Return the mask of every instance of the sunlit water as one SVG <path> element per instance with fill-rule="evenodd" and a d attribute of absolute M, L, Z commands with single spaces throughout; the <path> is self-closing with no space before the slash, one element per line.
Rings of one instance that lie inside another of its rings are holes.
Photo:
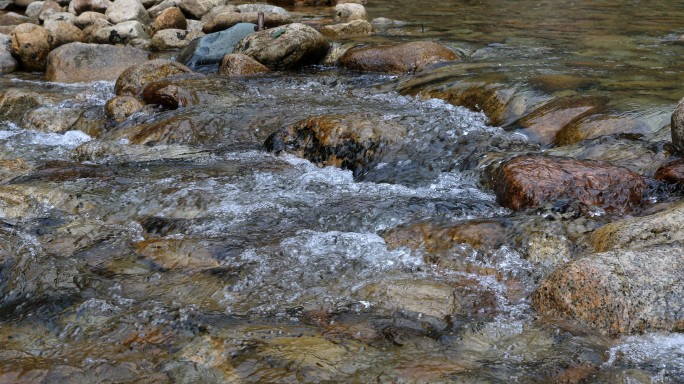
<path fill-rule="evenodd" d="M 115 139 L 101 152 L 102 141 L 78 130 L 60 134 L 27 129 L 26 121 L 0 121 L 0 158 L 3 164 L 0 189 L 0 382 L 453 382 L 458 383 L 551 382 L 672 383 L 684 381 L 684 354 L 678 334 L 652 334 L 611 339 L 539 319 L 527 297 L 556 265 L 525 244 L 548 230 L 562 262 L 574 257 L 571 237 L 541 215 L 514 214 L 501 207 L 479 181 L 488 158 L 539 149 L 521 135 L 488 125 L 487 116 L 434 99 L 424 100 L 397 94 L 392 88 L 404 79 L 390 76 L 350 74 L 327 68 L 238 80 L 205 79 L 207 89 L 225 96 L 227 102 L 132 117 L 117 129 L 167 121 L 178 117 L 219 122 L 219 135 L 203 143 L 169 142 L 141 146 Z M 508 86 L 525 87 L 542 97 L 570 92 L 609 95 L 616 113 L 635 113 L 657 127 L 665 124 L 673 104 L 684 94 L 679 77 L 679 21 L 684 19 L 684 7 L 664 2 L 548 2 L 448 1 L 426 7 L 419 2 L 371 0 L 367 7 L 371 17 L 383 16 L 411 22 L 407 27 L 380 32 L 376 40 L 435 39 L 460 50 L 475 70 L 465 72 L 460 64 L 443 68 L 443 81 L 493 75 Z M 315 165 L 291 155 L 273 156 L 261 146 L 273 130 L 312 115 L 354 113 L 399 123 L 408 128 L 394 151 L 356 180 L 350 171 Z M 480 248 L 457 244 L 439 251 L 389 244 L 384 236 L 394 228 L 417 223 L 451 224 L 489 218 L 508 220 L 519 233 L 494 246 Z M 32 76 L 0 78 L 1 87 L 38 90 L 54 97 L 47 108 L 97 110 L 113 95 L 111 83 L 72 85 L 46 84 Z M 579 90 L 540 90 L 531 79 L 540 74 L 569 74 L 588 79 Z M 608 219 L 599 211 L 588 224 L 577 218 L 577 225 L 591 226 Z M 78 169 L 76 173 L 58 173 L 61 168 Z M 306 7 L 297 12 L 324 12 Z"/>

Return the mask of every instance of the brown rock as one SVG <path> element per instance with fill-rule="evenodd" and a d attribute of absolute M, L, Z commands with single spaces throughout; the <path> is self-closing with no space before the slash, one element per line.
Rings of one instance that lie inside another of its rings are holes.
<path fill-rule="evenodd" d="M 202 29 L 204 33 L 209 33 L 221 31 L 229 28 L 239 23 L 251 23 L 256 24 L 258 20 L 258 12 L 248 12 L 246 13 L 221 13 L 210 19 L 205 23 Z M 277 13 L 264 13 L 264 26 L 267 28 L 272 28 L 291 23 L 293 22 L 289 16 Z"/>
<path fill-rule="evenodd" d="M 56 13 L 61 12 L 61 6 L 56 2 L 52 0 L 48 0 L 44 2 L 44 3 L 39 14 L 39 19 L 40 21 L 44 21 L 51 15 Z"/>
<path fill-rule="evenodd" d="M 539 75 L 530 79 L 529 82 L 533 87 L 546 93 L 550 93 L 559 91 L 584 89 L 589 87 L 595 83 L 592 80 L 585 78 L 570 75 L 560 74 L 553 74 L 551 75 Z"/>
<path fill-rule="evenodd" d="M 85 41 L 85 34 L 82 30 L 70 23 L 63 21 L 53 21 L 45 24 L 45 28 L 50 32 L 49 41 L 52 50 L 53 49 L 66 44 L 74 42 L 81 42 Z"/>
<path fill-rule="evenodd" d="M 48 102 L 39 94 L 19 89 L 10 88 L 5 90 L 0 90 L 0 118 L 4 120 L 19 121 L 26 112 Z"/>
<path fill-rule="evenodd" d="M 164 80 L 160 80 L 147 84 L 144 89 L 141 96 L 143 100 L 146 104 L 154 104 L 163 106 L 170 109 L 176 109 L 180 107 L 185 107 L 191 105 L 195 105 L 199 103 L 198 98 L 193 93 L 179 85 L 175 84 L 171 81 Z"/>
<path fill-rule="evenodd" d="M 240 54 L 228 54 L 222 59 L 219 70 L 219 75 L 231 77 L 234 76 L 242 76 L 262 73 L 271 71 L 268 68 L 257 61 L 246 55 Z"/>
<path fill-rule="evenodd" d="M 424 68 L 429 65 L 440 62 L 457 60 L 458 56 L 452 51 L 438 43 L 426 41 L 413 42 L 387 47 L 373 47 L 348 50 L 340 59 L 340 65 L 346 68 L 359 71 L 363 71 L 397 73 L 413 73 Z"/>
<path fill-rule="evenodd" d="M 166 8 L 158 17 L 157 16 L 149 28 L 149 34 L 153 37 L 155 33 L 161 30 L 166 29 L 178 29 L 185 30 L 187 27 L 187 21 L 184 15 L 180 9 L 176 7 Z"/>
<path fill-rule="evenodd" d="M 122 72 L 133 63 L 143 63 L 148 61 L 148 52 L 136 48 L 119 46 L 88 44 L 75 42 L 64 45 L 52 51 L 47 59 L 46 81 L 52 81 L 69 83 L 105 80 L 110 81 L 117 79 Z"/>
<path fill-rule="evenodd" d="M 646 185 L 643 177 L 625 168 L 614 166 L 608 163 L 590 160 L 577 160 L 570 158 L 549 157 L 540 155 L 532 155 L 518 157 L 503 163 L 492 180 L 499 204 L 514 210 L 540 206 L 545 203 L 561 199 L 572 199 L 587 205 L 600 207 L 621 212 L 640 202 Z"/>
<path fill-rule="evenodd" d="M 106 20 L 106 16 L 102 13 L 89 11 L 88 12 L 84 12 L 74 19 L 74 25 L 81 29 L 88 27 L 93 24 L 96 20 L 101 19 Z"/>
<path fill-rule="evenodd" d="M 117 96 L 107 101 L 105 105 L 105 113 L 107 117 L 113 119 L 118 122 L 121 122 L 129 116 L 139 110 L 144 106 L 138 99 L 132 96 Z"/>
<path fill-rule="evenodd" d="M 324 36 L 333 37 L 367 36 L 371 34 L 373 30 L 372 25 L 368 21 L 362 20 L 355 20 L 347 23 L 323 26 L 320 31 Z"/>
<path fill-rule="evenodd" d="M 592 115 L 575 121 L 574 121 L 561 128 L 556 134 L 553 140 L 553 144 L 559 146 L 577 143 L 587 139 L 591 139 L 601 136 L 620 133 L 647 133 L 649 129 L 646 124 L 633 118 L 607 115 Z"/>
<path fill-rule="evenodd" d="M 77 15 L 79 15 L 85 12 L 91 12 L 104 13 L 108 9 L 112 2 L 108 0 L 72 0 L 74 9 Z"/>
<path fill-rule="evenodd" d="M 12 52 L 14 56 L 18 58 L 24 69 L 32 71 L 45 71 L 47 57 L 50 52 L 49 33 L 45 28 L 32 24 L 22 24 L 17 26 L 12 34 Z"/>
<path fill-rule="evenodd" d="M 384 120 L 378 116 L 354 115 L 349 116 L 331 115 L 323 115 L 306 119 L 276 131 L 266 140 L 265 145 L 268 150 L 278 153 L 284 151 L 309 160 L 314 163 L 322 165 L 331 165 L 346 169 L 352 170 L 355 176 L 359 176 L 375 162 L 380 159 L 385 151 L 390 152 L 399 138 L 406 135 L 406 128 L 396 123 Z"/>
<path fill-rule="evenodd" d="M 110 22 L 103 18 L 98 18 L 93 20 L 91 24 L 83 29 L 83 31 L 86 36 L 86 42 L 93 43 L 97 42 L 98 38 L 97 34 L 99 30 L 113 26 Z"/>
<path fill-rule="evenodd" d="M 553 272 L 540 286 L 532 297 L 532 306 L 543 315 L 570 319 L 603 333 L 612 335 L 631 334 L 657 330 L 679 332 L 684 331 L 684 260 L 681 256 L 684 251 L 681 244 L 672 244 L 634 250 L 615 251 L 597 254 L 574 260 Z"/>
<path fill-rule="evenodd" d="M 179 63 L 172 61 L 159 59 L 132 66 L 123 71 L 117 80 L 115 86 L 115 93 L 118 95 L 131 95 L 136 96 L 141 93 L 145 85 L 154 81 L 159 80 L 172 75 L 193 72 L 189 68 Z"/>
<path fill-rule="evenodd" d="M 684 159 L 677 159 L 662 166 L 655 172 L 654 178 L 661 181 L 672 184 L 680 184 L 684 183 Z"/>
<path fill-rule="evenodd" d="M 494 249 L 504 244 L 509 236 L 509 229 L 504 221 L 491 219 L 473 220 L 456 225 L 442 226 L 427 222 L 397 227 L 386 232 L 383 236 L 389 249 L 393 249 L 404 246 L 414 249 L 422 246 L 430 253 L 438 252 L 447 250 L 455 244 L 464 243 L 476 248 Z"/>
<path fill-rule="evenodd" d="M 164 29 L 157 32 L 151 40 L 151 48 L 154 50 L 163 50 L 182 49 L 189 45 L 192 41 L 205 35 L 204 33 L 198 30 L 165 29 Z"/>
<path fill-rule="evenodd" d="M 0 26 L 17 26 L 21 24 L 27 23 L 31 23 L 35 21 L 30 18 L 23 15 L 20 15 L 14 12 L 10 12 L 0 15 Z"/>
<path fill-rule="evenodd" d="M 163 268 L 168 269 L 198 270 L 214 268 L 220 265 L 218 261 L 213 257 L 212 245 L 211 242 L 204 239 L 194 239 L 190 238 L 176 239 L 173 238 L 169 239 L 150 239 L 135 243 L 136 251 Z"/>
<path fill-rule="evenodd" d="M 523 131 L 527 136 L 543 145 L 548 145 L 552 143 L 557 133 L 565 126 L 589 115 L 597 113 L 604 109 L 607 102 L 606 98 L 591 97 L 582 99 L 566 98 L 555 99 L 538 108 L 526 116 L 518 120 L 516 124 L 524 129 Z"/>

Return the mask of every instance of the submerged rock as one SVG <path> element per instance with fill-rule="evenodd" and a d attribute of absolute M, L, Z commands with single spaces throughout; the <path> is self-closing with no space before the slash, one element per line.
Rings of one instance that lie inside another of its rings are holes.
<path fill-rule="evenodd" d="M 232 53 L 234 48 L 238 42 L 255 31 L 256 25 L 248 23 L 242 23 L 236 25 L 229 29 L 222 31 L 208 34 L 192 42 L 181 51 L 176 60 L 194 69 L 200 66 L 218 64 L 225 55 Z"/>
<path fill-rule="evenodd" d="M 148 61 L 148 52 L 132 47 L 77 43 L 64 45 L 52 51 L 47 59 L 46 80 L 58 82 L 69 83 L 96 81 L 115 81 L 125 69 L 135 64 L 140 64 Z"/>
<path fill-rule="evenodd" d="M 44 71 L 48 55 L 50 53 L 49 32 L 44 28 L 38 25 L 25 23 L 18 25 L 12 33 L 12 52 L 19 60 L 23 68 L 30 71 Z"/>
<path fill-rule="evenodd" d="M 172 75 L 187 73 L 191 73 L 193 71 L 182 64 L 168 60 L 158 59 L 128 67 L 118 78 L 115 85 L 115 93 L 118 95 L 131 95 L 136 96 L 140 94 L 146 85 L 154 81 L 159 80 Z"/>
<path fill-rule="evenodd" d="M 241 40 L 235 47 L 235 53 L 240 53 L 250 56 L 259 62 L 272 69 L 292 69 L 306 65 L 319 63 L 326 54 L 329 48 L 329 44 L 325 37 L 314 29 L 306 25 L 298 23 L 294 23 L 281 27 L 257 32 L 250 35 Z"/>
<path fill-rule="evenodd" d="M 649 331 L 666 331 L 681 332 L 684 328 L 684 258 L 680 257 L 684 251 L 680 243 L 670 245 L 662 245 L 636 250 L 622 250 L 596 254 L 572 261 L 553 272 L 540 286 L 532 297 L 533 307 L 543 315 L 571 319 L 605 334 L 613 335 L 643 333 Z"/>
<path fill-rule="evenodd" d="M 242 76 L 262 73 L 271 71 L 268 68 L 257 61 L 246 55 L 238 54 L 230 54 L 223 57 L 221 62 L 218 74 L 224 76 L 232 77 L 233 76 Z"/>
<path fill-rule="evenodd" d="M 642 176 L 625 168 L 615 166 L 608 163 L 590 160 L 579 160 L 568 158 L 549 157 L 540 155 L 519 156 L 502 164 L 491 179 L 499 202 L 505 207 L 516 210 L 539 206 L 545 203 L 563 199 L 575 200 L 590 206 L 596 206 L 622 212 L 641 202 L 642 194 L 645 190 L 646 184 Z"/>
<path fill-rule="evenodd" d="M 202 29 L 204 33 L 211 33 L 221 31 L 232 27 L 241 23 L 249 23 L 256 24 L 258 20 L 258 12 L 248 12 L 246 13 L 220 13 L 208 20 L 204 25 Z M 264 26 L 267 28 L 272 28 L 291 23 L 292 21 L 289 16 L 278 13 L 264 13 Z"/>
<path fill-rule="evenodd" d="M 51 104 L 49 99 L 38 93 L 10 88 L 10 89 L 0 91 L 0 119 L 3 119 L 13 121 L 19 121 L 25 113 L 42 105 Z"/>
<path fill-rule="evenodd" d="M 397 73 L 413 73 L 422 69 L 429 65 L 446 61 L 453 61 L 458 59 L 458 55 L 451 50 L 437 43 L 428 41 L 419 41 L 384 47 L 372 47 L 351 49 L 342 56 L 339 61 L 341 66 L 350 69 L 360 71 Z"/>
<path fill-rule="evenodd" d="M 265 145 L 268 150 L 278 153 L 283 152 L 291 153 L 320 165 L 331 165 L 346 169 L 352 170 L 354 176 L 359 176 L 367 170 L 385 154 L 391 152 L 393 147 L 407 132 L 406 128 L 399 124 L 376 117 L 360 115 L 353 116 L 323 115 L 306 119 L 294 124 L 282 128 L 275 132 L 266 140 Z"/>
<path fill-rule="evenodd" d="M 599 114 L 573 121 L 560 129 L 555 135 L 553 139 L 553 144 L 559 146 L 577 143 L 589 139 L 595 138 L 601 136 L 622 133 L 647 133 L 649 130 L 648 125 L 632 117 L 614 116 Z"/>

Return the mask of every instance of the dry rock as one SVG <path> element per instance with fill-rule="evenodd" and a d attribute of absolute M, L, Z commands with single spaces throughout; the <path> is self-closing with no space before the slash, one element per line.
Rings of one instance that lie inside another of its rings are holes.
<path fill-rule="evenodd" d="M 45 23 L 45 27 L 50 33 L 49 42 L 52 50 L 63 45 L 74 42 L 84 42 L 86 37 L 84 32 L 74 25 L 64 21 L 52 21 L 54 22 Z"/>
<path fill-rule="evenodd" d="M 102 80 L 113 81 L 117 79 L 122 72 L 132 64 L 136 63 L 140 64 L 148 61 L 148 52 L 130 47 L 77 43 L 71 43 L 62 46 L 52 51 L 47 60 L 46 80 L 66 83 L 85 82 Z M 114 56 L 118 60 L 111 60 Z"/>
<path fill-rule="evenodd" d="M 368 22 L 364 20 L 356 20 L 346 23 L 323 26 L 320 31 L 324 36 L 340 38 L 340 37 L 361 36 L 366 36 L 371 34 L 373 30 L 372 25 Z"/>
<path fill-rule="evenodd" d="M 166 60 L 158 59 L 132 66 L 123 71 L 116 81 L 115 88 L 116 95 L 129 95 L 136 96 L 140 94 L 148 83 L 173 75 L 193 72 L 187 67 L 177 62 Z"/>
<path fill-rule="evenodd" d="M 49 32 L 43 27 L 33 24 L 22 24 L 17 26 L 12 35 L 12 52 L 14 56 L 18 58 L 21 64 L 25 69 L 33 71 L 41 71 L 45 70 L 46 60 L 50 51 L 49 36 Z"/>
<path fill-rule="evenodd" d="M 258 12 L 248 12 L 246 13 L 221 13 L 208 20 L 203 27 L 203 32 L 210 33 L 224 30 L 232 27 L 240 23 L 249 23 L 256 24 L 258 20 Z M 264 26 L 267 28 L 272 28 L 291 23 L 292 21 L 288 15 L 284 15 L 277 13 L 264 13 Z"/>
<path fill-rule="evenodd" d="M 337 4 L 334 9 L 334 21 L 339 22 L 346 23 L 355 20 L 365 20 L 366 16 L 366 11 L 364 6 L 360 4 L 350 3 L 346 3 L 344 4 Z"/>
<path fill-rule="evenodd" d="M 250 57 L 242 54 L 228 54 L 222 59 L 219 70 L 219 75 L 231 77 L 234 76 L 242 76 L 262 73 L 271 71 L 268 68 Z"/>
<path fill-rule="evenodd" d="M 185 30 L 187 27 L 187 21 L 184 15 L 180 9 L 176 7 L 170 7 L 161 12 L 155 19 L 150 26 L 149 31 L 150 36 L 154 37 L 155 33 L 161 30 L 168 29 L 176 29 Z"/>
<path fill-rule="evenodd" d="M 117 24 L 129 21 L 137 21 L 143 24 L 149 24 L 150 19 L 147 11 L 139 0 L 116 0 L 105 10 L 105 15 L 112 24 Z"/>
<path fill-rule="evenodd" d="M 151 49 L 156 50 L 163 50 L 182 49 L 186 47 L 195 40 L 204 36 L 204 33 L 200 31 L 192 31 L 177 29 L 164 29 L 158 32 L 151 38 Z"/>

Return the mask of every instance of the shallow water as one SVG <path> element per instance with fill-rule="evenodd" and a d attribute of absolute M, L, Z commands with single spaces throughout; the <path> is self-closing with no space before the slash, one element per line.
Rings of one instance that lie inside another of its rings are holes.
<path fill-rule="evenodd" d="M 481 177 L 488 162 L 516 153 L 541 150 L 521 134 L 490 125 L 485 115 L 435 99 L 424 100 L 396 93 L 406 77 L 351 74 L 331 68 L 311 68 L 303 71 L 228 81 L 211 76 L 198 81 L 215 101 L 179 110 L 137 115 L 111 130 L 113 139 L 98 139 L 78 130 L 62 134 L 38 131 L 31 120 L 0 121 L 0 292 L 0 382 L 446 382 L 465 383 L 542 382 L 671 383 L 684 381 L 684 354 L 678 334 L 651 334 L 611 339 L 537 316 L 527 299 L 547 273 L 582 252 L 581 234 L 615 217 L 598 210 L 585 215 L 551 208 L 515 214 L 499 206 L 492 192 L 482 187 Z M 446 1 L 426 7 L 423 2 L 370 0 L 368 14 L 408 21 L 410 25 L 378 33 L 372 40 L 436 39 L 462 52 L 465 60 L 416 77 L 420 81 L 452 82 L 462 79 L 491 79 L 540 99 L 577 94 L 608 95 L 613 113 L 638 116 L 655 132 L 668 122 L 673 105 L 684 93 L 676 58 L 680 53 L 678 22 L 684 19 L 684 6 L 662 2 L 552 2 Z M 332 167 L 320 167 L 290 155 L 275 156 L 262 149 L 265 137 L 282 126 L 319 114 L 358 114 L 401 124 L 408 129 L 393 151 L 362 175 Z M 34 75 L 0 76 L 0 87 L 37 90 L 45 95 L 47 109 L 97 111 L 113 94 L 113 83 L 74 85 L 46 84 Z M 496 240 L 479 246 L 445 242 L 432 247 L 412 247 L 415 234 L 401 236 L 401 229 L 424 224 L 436 230 L 475 220 L 497 227 Z M 205 137 L 166 137 L 141 145 L 128 142 L 125 134 L 139 125 L 162 126 L 174 119 L 208 123 Z M 592 143 L 565 150 L 572 156 L 602 156 L 643 168 L 622 156 L 625 139 L 616 138 L 613 152 L 596 154 Z M 535 78 L 552 73 L 580 78 L 559 86 Z M 322 16 L 327 8 L 293 8 L 295 12 Z M 677 198 L 661 191 L 650 196 L 653 203 Z M 663 139 L 655 133 L 642 139 L 656 145 Z"/>

